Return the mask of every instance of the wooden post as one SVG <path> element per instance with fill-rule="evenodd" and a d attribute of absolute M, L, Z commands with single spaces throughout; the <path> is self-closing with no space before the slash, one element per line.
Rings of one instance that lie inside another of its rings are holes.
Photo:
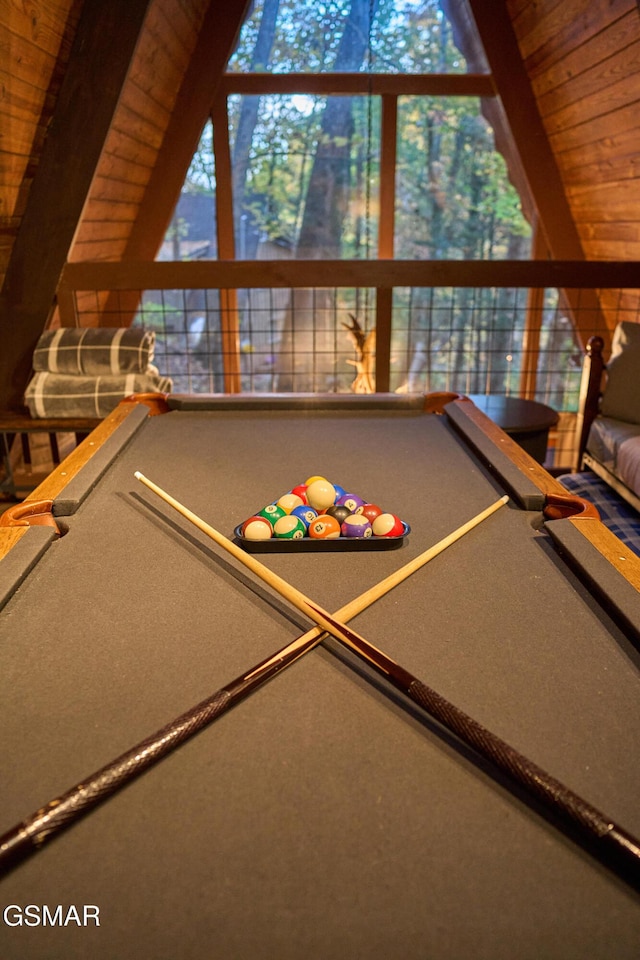
<path fill-rule="evenodd" d="M 218 258 L 222 260 L 235 260 L 235 251 L 231 162 L 228 129 L 227 101 L 225 96 L 218 96 L 212 107 L 213 142 L 216 176 L 216 199 Z M 239 320 L 236 289 L 220 289 L 222 352 L 225 392 L 236 393 L 241 392 L 240 363 Z"/>

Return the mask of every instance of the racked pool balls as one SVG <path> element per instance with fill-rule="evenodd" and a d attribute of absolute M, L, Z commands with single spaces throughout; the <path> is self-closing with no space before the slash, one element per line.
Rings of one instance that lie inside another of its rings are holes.
<path fill-rule="evenodd" d="M 283 493 L 242 524 L 242 535 L 245 540 L 290 539 L 309 538 L 313 540 L 357 540 L 391 538 L 401 538 L 409 529 L 397 515 L 386 512 L 381 507 L 342 487 L 323 476 L 314 475 Z"/>
<path fill-rule="evenodd" d="M 272 537 L 272 527 L 270 521 L 263 517 L 255 516 L 246 520 L 241 527 L 242 536 L 246 539 L 254 541 L 267 540 Z"/>
<path fill-rule="evenodd" d="M 374 520 L 372 525 L 374 535 L 385 537 L 394 537 L 402 535 L 404 528 L 402 521 L 396 516 L 390 513 L 383 513 Z"/>
<path fill-rule="evenodd" d="M 369 520 L 360 514 L 352 514 L 345 519 L 341 526 L 342 535 L 346 537 L 357 538 L 369 538 L 372 534 L 372 528 Z"/>
<path fill-rule="evenodd" d="M 325 514 L 321 514 L 310 523 L 308 529 L 308 535 L 313 539 L 322 540 L 339 538 L 341 532 L 341 528 L 338 520 Z"/>
<path fill-rule="evenodd" d="M 276 521 L 273 532 L 278 539 L 301 539 L 305 536 L 306 530 L 304 523 L 300 518 L 292 515 L 286 515 Z"/>

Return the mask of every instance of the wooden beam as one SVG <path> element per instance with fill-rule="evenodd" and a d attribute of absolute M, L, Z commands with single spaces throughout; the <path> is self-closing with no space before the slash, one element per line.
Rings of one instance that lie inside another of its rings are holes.
<path fill-rule="evenodd" d="M 150 0 L 111 0 L 107 3 L 84 2 L 67 68 L 5 276 L 0 298 L 0 409 L 20 409 L 25 388 L 30 376 L 33 351 L 52 311 L 57 283 L 66 259 L 122 89 Z"/>
<path fill-rule="evenodd" d="M 211 0 L 199 34 L 197 43 L 181 85 L 169 123 L 135 223 L 128 240 L 122 260 L 140 260 L 153 259 L 161 245 L 168 227 L 190 163 L 197 147 L 204 126 L 210 115 L 227 61 L 232 52 L 251 0 Z"/>
<path fill-rule="evenodd" d="M 324 74 L 296 73 L 281 74 L 267 73 L 242 74 L 226 73 L 222 79 L 222 89 L 225 95 L 237 94 L 254 95 L 274 94 L 341 95 L 422 96 L 466 96 L 495 97 L 495 89 L 492 77 L 487 73 L 441 74 L 382 74 L 333 72 Z"/>
<path fill-rule="evenodd" d="M 540 339 L 544 309 L 545 291 L 542 287 L 529 288 L 528 294 L 525 327 L 523 333 L 522 356 L 522 365 L 520 375 L 520 388 L 519 395 L 526 399 L 535 399 L 537 384 L 537 374 Z M 546 246 L 535 224 L 532 243 L 533 253 L 536 258 L 544 258 L 548 253 Z"/>
<path fill-rule="evenodd" d="M 229 129 L 226 97 L 219 95 L 214 101 L 211 114 L 213 126 L 213 145 L 216 175 L 216 198 L 218 257 L 225 259 L 235 260 L 235 245 L 233 207 L 231 154 L 229 140 Z M 239 320 L 237 294 L 237 289 L 220 289 L 220 296 L 223 376 L 225 392 L 230 393 L 241 392 L 241 382 Z"/>
<path fill-rule="evenodd" d="M 392 259 L 394 255 L 395 219 L 395 196 L 397 141 L 397 97 L 385 94 L 382 99 L 380 174 L 379 199 L 378 258 L 383 259 Z"/>
<path fill-rule="evenodd" d="M 332 287 L 353 287 L 391 288 L 396 286 L 435 287 L 569 288 L 581 292 L 604 288 L 637 289 L 640 281 L 640 262 L 521 260 L 486 261 L 435 260 L 425 261 L 403 260 L 318 260 L 220 261 L 67 263 L 61 279 L 60 290 L 94 290 L 229 289 Z"/>

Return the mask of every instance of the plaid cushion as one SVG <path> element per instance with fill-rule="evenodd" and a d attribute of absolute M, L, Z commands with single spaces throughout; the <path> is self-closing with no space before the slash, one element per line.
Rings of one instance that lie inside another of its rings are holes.
<path fill-rule="evenodd" d="M 159 375 L 154 367 L 149 367 L 149 372 L 92 377 L 76 375 L 64 375 L 46 372 L 38 372 L 32 377 L 25 394 L 25 401 L 33 418 L 58 417 L 103 417 L 109 414 L 121 399 L 133 393 L 144 392 L 156 392 L 167 393 L 171 391 L 172 383 L 170 379 Z"/>
<path fill-rule="evenodd" d="M 155 332 L 128 328 L 62 328 L 43 332 L 35 349 L 32 363 L 34 371 L 64 374 L 82 374 L 90 376 L 111 375 L 146 372 L 148 365 L 153 359 L 155 340 Z"/>
<path fill-rule="evenodd" d="M 568 491 L 594 504 L 597 509 L 604 524 L 636 554 L 640 556 L 640 514 L 614 491 L 604 480 L 589 472 L 559 476 L 559 480 Z"/>

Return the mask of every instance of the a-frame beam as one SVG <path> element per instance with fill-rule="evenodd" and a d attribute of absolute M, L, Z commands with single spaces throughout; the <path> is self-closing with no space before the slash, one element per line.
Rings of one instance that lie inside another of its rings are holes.
<path fill-rule="evenodd" d="M 122 260 L 146 260 L 153 259 L 162 243 L 205 123 L 210 116 L 213 103 L 229 57 L 233 50 L 251 0 L 211 0 L 200 31 L 197 43 L 181 85 L 167 130 L 141 204 L 139 214 L 130 234 Z"/>
<path fill-rule="evenodd" d="M 107 4 L 86 1 L 83 6 L 68 65 L 38 167 L 30 191 L 26 208 L 8 265 L 0 297 L 0 409 L 19 409 L 30 374 L 33 351 L 50 315 L 60 274 L 66 259 L 122 89 L 150 0 L 111 0 Z"/>

